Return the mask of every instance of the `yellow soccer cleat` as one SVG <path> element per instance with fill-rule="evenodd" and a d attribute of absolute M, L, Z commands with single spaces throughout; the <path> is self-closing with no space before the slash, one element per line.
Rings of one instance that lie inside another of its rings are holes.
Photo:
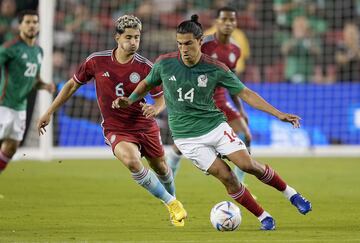
<path fill-rule="evenodd" d="M 176 227 L 183 227 L 185 223 L 185 221 L 183 218 L 181 221 L 177 221 L 173 219 L 170 219 L 170 220 L 173 226 L 174 225 Z"/>
<path fill-rule="evenodd" d="M 167 205 L 170 215 L 170 219 L 171 223 L 175 226 L 184 226 L 185 220 L 183 220 L 187 217 L 187 213 L 183 206 L 181 202 L 177 200 L 175 200 L 171 202 Z"/>

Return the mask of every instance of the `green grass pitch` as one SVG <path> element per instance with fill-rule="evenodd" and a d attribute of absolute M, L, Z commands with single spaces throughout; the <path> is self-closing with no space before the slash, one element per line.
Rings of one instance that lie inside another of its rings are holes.
<path fill-rule="evenodd" d="M 225 200 L 232 200 L 226 193 L 222 185 L 210 176 L 205 176 L 188 161 L 183 159 L 181 169 L 176 179 L 178 199 L 182 201 L 189 215 L 184 228 L 175 228 L 170 225 L 166 208 L 131 179 L 127 169 L 117 160 L 66 160 L 47 163 L 25 161 L 12 163 L 0 177 L 0 242 L 155 242 L 191 242 L 195 243 L 208 242 L 220 243 L 224 242 L 307 242 L 360 242 L 360 187 L 359 182 L 360 158 L 259 158 L 259 161 L 268 163 L 279 172 L 286 181 L 309 199 L 313 205 L 313 211 L 306 216 L 300 215 L 294 207 L 277 191 L 261 183 L 251 176 L 247 176 L 246 181 L 252 193 L 256 195 L 264 208 L 272 214 L 278 224 L 275 232 L 260 232 L 258 220 L 241 207 L 243 221 L 238 232 L 218 232 L 213 229 L 209 220 L 209 213 L 212 206 L 218 202 Z"/>

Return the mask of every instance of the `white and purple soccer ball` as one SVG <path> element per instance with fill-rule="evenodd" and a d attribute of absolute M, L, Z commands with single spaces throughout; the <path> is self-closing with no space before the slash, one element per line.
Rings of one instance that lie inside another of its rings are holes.
<path fill-rule="evenodd" d="M 210 216 L 210 220 L 214 228 L 219 231 L 233 231 L 239 228 L 239 226 L 241 223 L 241 213 L 239 207 L 234 204 L 234 203 L 227 201 L 222 201 L 214 206 L 211 211 Z"/>

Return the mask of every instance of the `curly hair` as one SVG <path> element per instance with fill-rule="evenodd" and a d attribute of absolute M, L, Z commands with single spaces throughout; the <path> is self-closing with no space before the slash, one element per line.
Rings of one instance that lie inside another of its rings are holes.
<path fill-rule="evenodd" d="M 123 15 L 116 20 L 115 24 L 115 28 L 116 32 L 120 34 L 124 33 L 126 28 L 132 28 L 139 29 L 141 32 L 142 26 L 142 24 L 140 20 L 136 16 L 130 15 Z"/>

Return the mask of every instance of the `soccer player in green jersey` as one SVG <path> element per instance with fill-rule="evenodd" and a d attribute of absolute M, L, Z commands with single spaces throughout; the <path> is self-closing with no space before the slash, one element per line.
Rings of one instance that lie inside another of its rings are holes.
<path fill-rule="evenodd" d="M 237 25 L 236 16 L 236 9 L 229 7 L 223 7 L 217 10 L 217 15 L 215 27 L 216 32 L 212 35 L 206 36 L 203 40 L 201 48 L 202 53 L 204 53 L 222 62 L 230 69 L 234 71 L 242 53 L 241 47 L 236 44 L 231 36 Z M 227 99 L 227 90 L 222 87 L 217 87 L 214 94 L 215 105 L 224 113 L 228 123 L 234 131 L 245 143 L 250 153 L 251 134 L 249 129 L 247 116 L 241 102 L 237 96 L 231 96 L 234 106 L 230 104 Z M 177 147 L 174 144 L 171 149 L 168 150 L 167 157 L 167 162 L 173 171 L 175 176 L 180 166 L 181 153 Z M 245 173 L 235 166 L 234 172 L 241 183 L 244 182 Z"/>
<path fill-rule="evenodd" d="M 305 214 L 311 210 L 311 203 L 299 194 L 295 189 L 291 187 L 268 165 L 262 164 L 250 157 L 245 145 L 228 125 L 222 112 L 216 108 L 212 97 L 216 86 L 225 87 L 232 95 L 236 95 L 253 107 L 268 113 L 285 122 L 289 122 L 297 129 L 300 125 L 298 116 L 281 112 L 267 102 L 259 95 L 245 86 L 227 66 L 205 54 L 201 53 L 202 35 L 202 28 L 197 15 L 193 15 L 190 20 L 182 22 L 177 28 L 177 33 L 176 37 L 179 51 L 160 56 L 154 65 L 150 73 L 137 87 L 129 97 L 119 97 L 112 102 L 112 108 L 124 108 L 131 105 L 155 86 L 163 85 L 164 94 L 169 116 L 169 124 L 175 143 L 185 157 L 191 160 L 195 166 L 207 173 L 212 175 L 222 182 L 231 197 L 246 208 L 258 218 L 261 223 L 261 230 L 275 230 L 275 222 L 272 216 L 257 203 L 246 188 L 238 181 L 228 164 L 216 155 L 220 154 L 225 156 L 238 167 L 242 170 L 255 176 L 262 182 L 271 186 L 282 192 L 287 199 L 297 208 L 300 213 Z"/>
<path fill-rule="evenodd" d="M 27 97 L 33 88 L 41 89 L 45 89 L 52 93 L 55 89 L 54 84 L 47 84 L 42 81 L 39 74 L 43 56 L 43 52 L 40 46 L 35 43 L 39 30 L 39 17 L 37 12 L 33 10 L 24 10 L 19 15 L 19 36 L 12 40 L 3 44 L 0 48 L 0 63 L 1 69 L 0 92 L 0 140 L 1 144 L 0 151 L 0 173 L 4 170 L 15 153 L 23 137 L 25 128 Z"/>

